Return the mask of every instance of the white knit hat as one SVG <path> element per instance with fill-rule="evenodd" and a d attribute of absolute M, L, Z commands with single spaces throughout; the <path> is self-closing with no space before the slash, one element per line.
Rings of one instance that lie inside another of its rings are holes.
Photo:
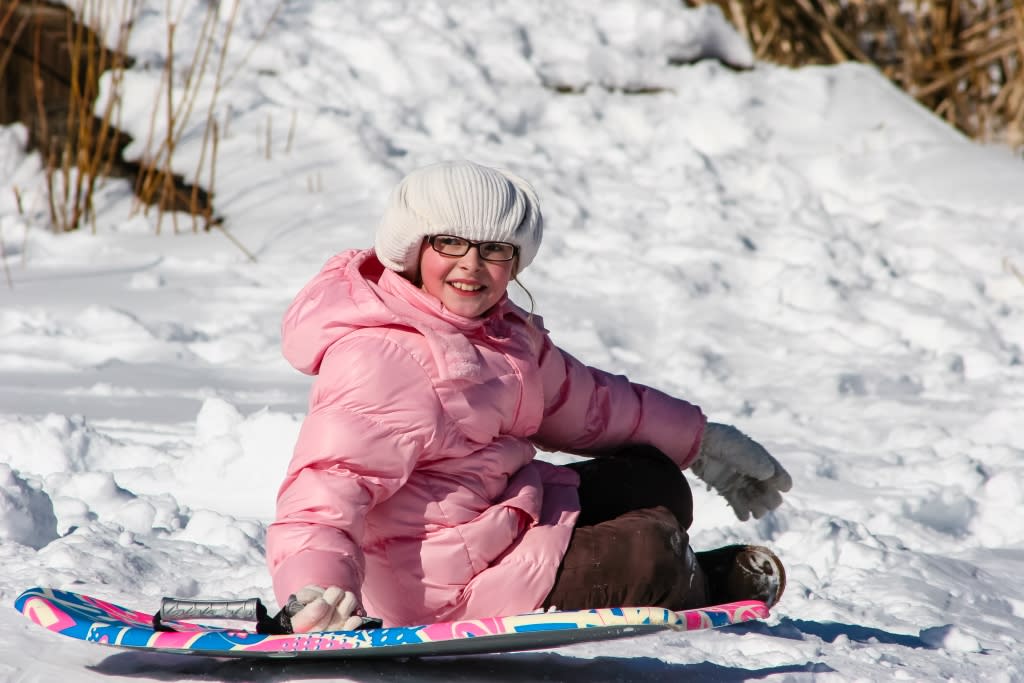
<path fill-rule="evenodd" d="M 519 272 L 532 262 L 541 244 L 543 221 L 536 193 L 527 181 L 513 174 L 467 161 L 450 161 L 427 166 L 409 173 L 393 190 L 376 233 L 375 252 L 382 265 L 399 272 L 413 273 L 418 266 L 419 249 L 425 236 L 447 234 L 475 241 L 500 241 L 512 243 L 519 248 L 518 267 Z"/>

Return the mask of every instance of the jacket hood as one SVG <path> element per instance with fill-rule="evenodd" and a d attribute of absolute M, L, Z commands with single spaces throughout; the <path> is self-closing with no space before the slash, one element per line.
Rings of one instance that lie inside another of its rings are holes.
<path fill-rule="evenodd" d="M 527 314 L 504 296 L 487 315 L 479 318 L 466 318 L 450 312 L 437 299 L 418 288 L 399 274 L 384 267 L 371 249 L 345 251 L 329 259 L 321 270 L 297 295 L 286 312 L 282 324 L 282 352 L 293 367 L 306 374 L 317 375 L 325 354 L 334 343 L 357 331 L 368 328 L 412 328 L 424 336 L 437 363 L 441 380 L 472 380 L 481 370 L 476 351 L 468 337 L 479 332 L 494 337 L 508 337 L 508 317 L 527 320 Z"/>

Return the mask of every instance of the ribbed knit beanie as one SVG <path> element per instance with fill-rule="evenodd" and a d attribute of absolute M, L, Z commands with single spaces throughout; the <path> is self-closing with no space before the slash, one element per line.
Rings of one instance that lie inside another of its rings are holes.
<path fill-rule="evenodd" d="M 416 271 L 420 246 L 424 237 L 439 234 L 447 234 L 475 241 L 500 241 L 512 243 L 519 248 L 518 270 L 522 271 L 534 259 L 542 239 L 543 221 L 536 192 L 527 181 L 511 173 L 466 161 L 451 161 L 430 165 L 414 171 L 401 180 L 392 192 L 376 233 L 375 252 L 382 264 L 392 270 L 409 273 Z"/>

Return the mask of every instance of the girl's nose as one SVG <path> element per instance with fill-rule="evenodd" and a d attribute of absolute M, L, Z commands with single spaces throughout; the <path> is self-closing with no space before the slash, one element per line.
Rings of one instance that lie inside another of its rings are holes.
<path fill-rule="evenodd" d="M 468 268 L 476 269 L 482 267 L 484 261 L 480 255 L 478 248 L 471 247 L 468 252 L 459 258 L 459 264 Z"/>

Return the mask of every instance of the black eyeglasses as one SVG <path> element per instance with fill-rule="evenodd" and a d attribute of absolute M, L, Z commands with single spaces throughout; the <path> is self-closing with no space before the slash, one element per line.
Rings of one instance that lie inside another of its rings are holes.
<path fill-rule="evenodd" d="M 485 241 L 477 242 L 450 235 L 435 235 L 428 238 L 430 246 L 437 252 L 445 256 L 460 257 L 468 253 L 470 249 L 475 247 L 483 260 L 493 262 L 504 262 L 511 261 L 518 252 L 518 247 L 510 243 L 497 241 Z"/>

